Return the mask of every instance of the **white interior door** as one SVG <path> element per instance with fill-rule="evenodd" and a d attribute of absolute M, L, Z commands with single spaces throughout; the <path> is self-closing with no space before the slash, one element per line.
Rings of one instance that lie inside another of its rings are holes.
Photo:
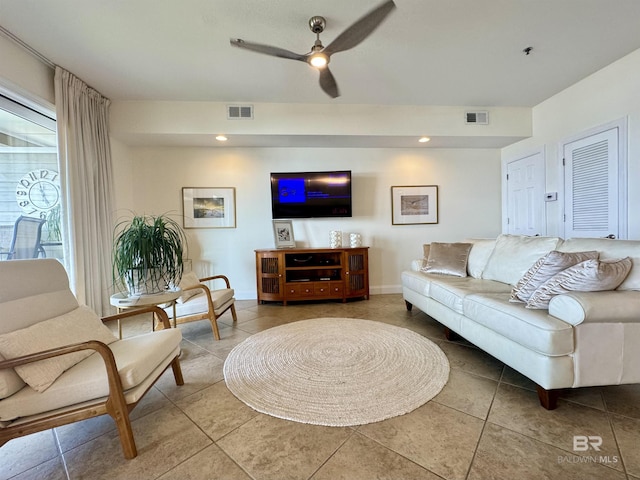
<path fill-rule="evenodd" d="M 545 190 L 545 162 L 543 152 L 538 152 L 532 155 L 507 163 L 507 233 L 517 235 L 546 235 L 546 227 L 545 204 L 544 198 Z"/>
<path fill-rule="evenodd" d="M 620 238 L 619 223 L 619 185 L 618 128 L 612 128 L 564 145 L 564 167 L 565 199 L 564 212 L 565 238 L 578 237 L 602 237 L 610 236 Z"/>

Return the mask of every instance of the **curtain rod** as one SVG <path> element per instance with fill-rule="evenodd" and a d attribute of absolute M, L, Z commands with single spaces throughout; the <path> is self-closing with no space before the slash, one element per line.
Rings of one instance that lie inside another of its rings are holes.
<path fill-rule="evenodd" d="M 16 36 L 4 28 L 5 27 L 0 26 L 0 33 L 2 34 L 19 46 L 37 58 L 45 64 L 51 68 L 55 69 L 56 65 L 50 60 L 39 52 L 24 42 Z"/>

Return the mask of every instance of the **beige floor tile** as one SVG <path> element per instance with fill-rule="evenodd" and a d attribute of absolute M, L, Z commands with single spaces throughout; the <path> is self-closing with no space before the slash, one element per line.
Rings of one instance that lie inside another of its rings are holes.
<path fill-rule="evenodd" d="M 227 388 L 225 382 L 221 381 L 212 386 L 176 402 L 177 406 L 212 439 L 216 441 L 259 414 L 236 398 Z"/>
<path fill-rule="evenodd" d="M 190 458 L 157 479 L 160 480 L 210 480 L 214 479 L 225 480 L 251 480 L 251 478 L 216 445 L 211 445 Z"/>
<path fill-rule="evenodd" d="M 626 478 L 624 474 L 599 463 L 577 461 L 581 458 L 549 445 L 493 424 L 489 423 L 485 427 L 468 479 L 472 480 L 512 479 L 543 480 L 557 479 L 568 480 L 622 480 Z"/>
<path fill-rule="evenodd" d="M 157 478 L 212 443 L 210 439 L 178 409 L 170 406 L 132 422 L 138 453 L 137 457 L 131 460 L 126 460 L 123 455 L 118 435 L 115 430 L 65 453 L 64 455 L 71 478 L 104 479 L 114 480 L 147 479 Z"/>
<path fill-rule="evenodd" d="M 447 479 L 464 479 L 472 460 L 474 451 L 481 433 L 483 424 L 482 420 L 434 402 L 430 402 L 406 415 L 389 419 L 378 423 L 360 426 L 357 432 L 361 433 L 429 470 Z"/>
<path fill-rule="evenodd" d="M 606 405 L 608 411 L 616 413 L 625 416 L 640 419 L 640 384 L 634 384 L 630 385 L 623 385 L 602 387 L 602 390 Z"/>
<path fill-rule="evenodd" d="M 156 388 L 173 401 L 186 397 L 218 382 L 224 378 L 223 369 L 224 361 L 218 357 L 197 346 L 192 345 L 187 348 L 183 348 L 183 354 L 181 357 L 181 369 L 183 374 L 184 384 L 180 386 L 176 385 L 172 370 L 168 369 L 156 383 Z M 183 340 L 183 345 L 189 345 L 189 342 Z"/>
<path fill-rule="evenodd" d="M 221 340 L 215 340 L 213 334 L 205 331 L 195 336 L 187 338 L 188 341 L 198 346 L 203 348 L 220 359 L 224 360 L 232 349 L 243 341 L 251 336 L 251 333 L 241 330 L 240 327 L 235 328 L 229 327 L 220 328 Z"/>
<path fill-rule="evenodd" d="M 620 456 L 617 448 L 607 413 L 595 409 L 570 402 L 559 400 L 558 408 L 551 411 L 545 409 L 539 405 L 537 396 L 534 392 L 507 385 L 500 385 L 489 416 L 488 421 L 561 449 L 571 454 L 587 456 L 594 452 L 574 452 L 574 436 L 600 436 L 602 440 L 600 455 L 611 456 Z M 623 468 L 619 463 L 615 468 Z"/>
<path fill-rule="evenodd" d="M 562 399 L 601 410 L 605 410 L 603 395 L 601 387 L 586 387 L 584 388 L 567 389 L 563 391 L 560 396 Z"/>
<path fill-rule="evenodd" d="M 439 403 L 482 419 L 486 419 L 498 386 L 498 382 L 486 378 L 473 375 L 461 370 L 451 369 L 448 382 L 443 389 L 432 401 Z"/>
<path fill-rule="evenodd" d="M 616 415 L 612 415 L 612 422 L 616 438 L 627 473 L 635 476 L 640 477 L 640 420 Z"/>
<path fill-rule="evenodd" d="M 64 467 L 61 456 L 51 460 L 50 460 L 11 478 L 11 480 L 68 480 L 67 473 Z"/>
<path fill-rule="evenodd" d="M 384 447 L 368 438 L 356 433 L 329 459 L 312 478 L 312 480 L 368 480 L 372 479 L 387 480 L 407 479 L 416 480 L 436 480 L 441 478 L 402 456 Z"/>
<path fill-rule="evenodd" d="M 72 449 L 101 435 L 116 429 L 115 421 L 108 415 L 104 415 L 62 426 L 55 429 L 61 449 L 64 452 Z M 130 418 L 134 420 L 148 414 L 170 405 L 169 400 L 155 388 L 151 388 L 136 407 L 135 409 L 130 412 Z"/>
<path fill-rule="evenodd" d="M 501 376 L 504 366 L 500 361 L 475 347 L 462 345 L 458 343 L 450 342 L 443 340 L 434 341 L 444 352 L 449 360 L 451 368 L 459 369 L 472 374 L 488 378 L 494 380 L 499 380 Z"/>
<path fill-rule="evenodd" d="M 51 460 L 57 460 L 59 455 L 53 429 L 44 431 L 11 440 L 0 448 L 0 480 L 9 479 L 22 472 L 25 472 L 33 468 Z"/>
<path fill-rule="evenodd" d="M 287 421 L 264 415 L 259 415 L 217 442 L 217 445 L 255 479 L 266 480 L 306 480 L 339 448 L 354 431 L 349 428 L 315 426 Z"/>

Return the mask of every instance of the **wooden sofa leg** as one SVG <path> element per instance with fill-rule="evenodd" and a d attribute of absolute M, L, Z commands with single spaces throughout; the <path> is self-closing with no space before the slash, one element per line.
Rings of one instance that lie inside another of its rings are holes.
<path fill-rule="evenodd" d="M 406 307 L 407 311 L 411 312 L 412 310 L 413 305 L 409 302 L 405 300 Z"/>
<path fill-rule="evenodd" d="M 555 389 L 547 390 L 541 387 L 542 386 L 537 386 L 537 391 L 540 403 L 545 409 L 549 410 L 553 410 L 557 408 L 557 404 L 561 389 Z"/>
<path fill-rule="evenodd" d="M 446 326 L 444 329 L 444 333 L 445 337 L 448 341 L 457 341 L 462 340 L 463 337 L 462 337 L 458 334 Z"/>
<path fill-rule="evenodd" d="M 232 318 L 233 318 L 233 322 L 237 322 L 237 316 L 235 306 L 235 304 L 234 304 L 229 308 L 231 308 Z"/>

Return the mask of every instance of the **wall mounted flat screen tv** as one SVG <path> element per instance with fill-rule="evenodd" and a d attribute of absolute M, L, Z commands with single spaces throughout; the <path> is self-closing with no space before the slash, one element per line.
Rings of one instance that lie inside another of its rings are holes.
<path fill-rule="evenodd" d="M 272 214 L 274 219 L 297 218 L 342 217 L 352 217 L 351 171 L 327 171 L 325 172 L 307 172 L 271 173 L 271 188 Z"/>

